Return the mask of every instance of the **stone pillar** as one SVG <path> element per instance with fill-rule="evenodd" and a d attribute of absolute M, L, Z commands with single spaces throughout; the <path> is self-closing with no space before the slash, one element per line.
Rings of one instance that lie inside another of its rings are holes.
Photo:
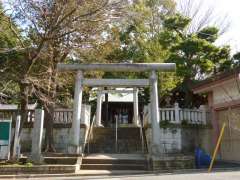
<path fill-rule="evenodd" d="M 12 155 L 13 160 L 17 160 L 19 157 L 20 153 L 20 149 L 19 138 L 20 138 L 19 136 L 20 124 L 21 120 L 21 116 L 19 115 L 17 115 L 15 127 L 14 143 L 13 150 L 13 157 Z"/>
<path fill-rule="evenodd" d="M 32 132 L 32 148 L 31 155 L 30 159 L 36 164 L 41 164 L 43 162 L 43 158 L 41 154 L 42 140 L 43 133 L 44 115 L 44 111 L 41 109 L 36 109 L 35 112 L 34 126 Z"/>
<path fill-rule="evenodd" d="M 181 123 L 180 120 L 180 116 L 179 109 L 180 111 L 179 104 L 178 103 L 174 103 L 175 116 L 175 120 L 176 124 L 180 124 Z"/>
<path fill-rule="evenodd" d="M 109 120 L 108 109 L 108 104 L 109 106 L 108 101 L 108 93 L 105 93 L 105 108 L 104 106 L 105 115 L 104 119 L 107 124 Z M 104 87 L 104 90 L 107 90 L 107 87 Z"/>
<path fill-rule="evenodd" d="M 70 144 L 68 148 L 68 152 L 72 154 L 81 154 L 82 152 L 80 141 L 80 130 L 81 118 L 82 100 L 83 87 L 82 85 L 83 77 L 83 73 L 82 71 L 78 71 L 76 75 L 75 84 L 74 98 L 73 113 L 73 120 L 71 130 L 70 140 Z"/>
<path fill-rule="evenodd" d="M 134 123 L 133 121 L 134 125 L 138 126 L 139 124 L 139 118 L 138 120 L 139 116 L 138 103 L 138 89 L 136 88 L 134 88 L 133 95 L 133 99 L 134 113 Z"/>
<path fill-rule="evenodd" d="M 102 126 L 101 121 L 102 107 L 102 92 L 98 92 L 97 97 L 97 103 L 96 118 L 96 126 L 98 127 Z"/>
<path fill-rule="evenodd" d="M 160 156 L 163 152 L 163 148 L 161 148 L 160 137 L 161 139 L 160 130 L 160 122 L 159 113 L 158 94 L 158 89 L 157 80 L 158 82 L 157 76 L 155 71 L 152 71 L 150 78 L 151 92 L 150 91 L 151 97 L 151 117 L 152 135 L 152 140 L 151 155 L 154 156 Z"/>
<path fill-rule="evenodd" d="M 202 119 L 201 119 L 203 124 L 206 125 L 207 123 L 207 109 L 205 105 L 200 105 L 200 108 L 199 108 L 202 112 Z"/>

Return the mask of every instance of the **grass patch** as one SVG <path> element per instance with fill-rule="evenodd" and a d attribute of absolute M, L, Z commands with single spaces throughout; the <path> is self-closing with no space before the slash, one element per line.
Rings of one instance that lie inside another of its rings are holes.
<path fill-rule="evenodd" d="M 9 162 L 0 162 L 0 167 L 31 167 L 34 165 L 30 162 L 25 163 L 19 162 L 13 162 L 15 163 Z"/>

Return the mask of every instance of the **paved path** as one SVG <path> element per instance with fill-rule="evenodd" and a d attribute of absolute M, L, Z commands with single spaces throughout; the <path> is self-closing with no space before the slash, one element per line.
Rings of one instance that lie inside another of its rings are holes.
<path fill-rule="evenodd" d="M 204 173 L 200 172 L 196 173 L 180 173 L 170 174 L 172 173 L 166 174 L 152 174 L 132 175 L 110 176 L 87 176 L 67 177 L 61 177 L 35 178 L 29 178 L 27 179 L 38 180 L 75 180 L 80 179 L 80 180 L 84 179 L 89 180 L 103 180 L 107 179 L 112 180 L 240 180 L 240 171 L 227 171 L 229 172 L 224 172 Z"/>

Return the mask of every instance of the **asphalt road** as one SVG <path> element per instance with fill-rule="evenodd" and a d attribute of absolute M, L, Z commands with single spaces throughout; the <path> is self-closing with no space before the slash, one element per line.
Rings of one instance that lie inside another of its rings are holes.
<path fill-rule="evenodd" d="M 89 180 L 101 180 L 105 179 L 114 180 L 240 180 L 240 171 L 228 171 L 226 172 L 222 172 L 204 173 L 200 172 L 196 173 L 189 173 L 161 174 L 152 174 L 132 175 L 110 176 L 87 176 L 67 177 L 61 177 L 35 178 L 29 178 L 27 179 L 38 180 L 75 180 L 80 179 L 80 180 L 84 179 Z"/>

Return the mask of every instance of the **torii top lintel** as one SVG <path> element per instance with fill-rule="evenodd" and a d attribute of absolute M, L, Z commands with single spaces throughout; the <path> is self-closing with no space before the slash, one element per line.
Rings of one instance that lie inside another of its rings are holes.
<path fill-rule="evenodd" d="M 85 64 L 67 64 L 59 63 L 57 66 L 58 71 L 96 71 L 115 72 L 132 72 L 151 71 L 171 72 L 174 72 L 176 68 L 176 67 L 175 63 L 111 63 L 105 64 L 101 63 Z"/>

